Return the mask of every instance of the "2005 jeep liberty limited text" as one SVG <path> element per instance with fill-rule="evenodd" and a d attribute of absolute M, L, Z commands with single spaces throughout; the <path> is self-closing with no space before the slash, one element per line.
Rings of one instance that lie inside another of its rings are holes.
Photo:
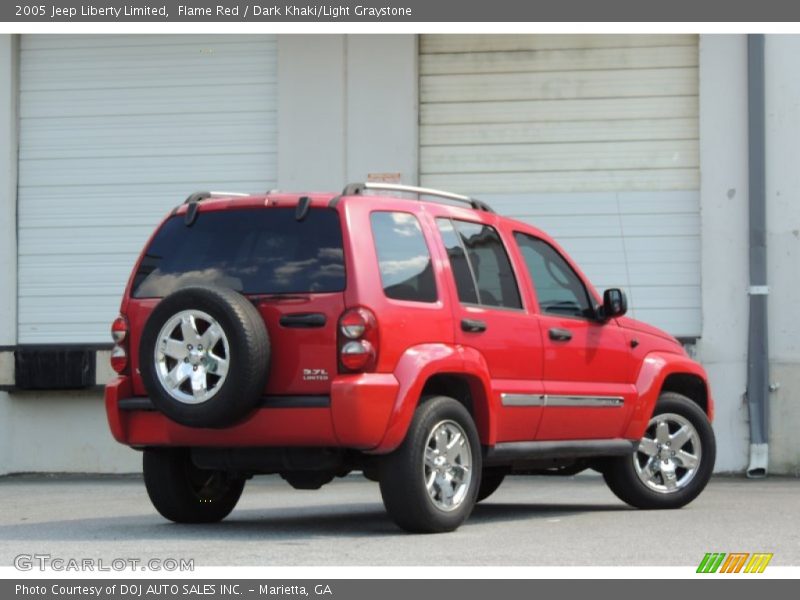
<path fill-rule="evenodd" d="M 590 467 L 601 472 L 613 493 L 628 504 L 642 508 L 678 508 L 692 501 L 706 486 L 714 466 L 713 404 L 705 372 L 669 334 L 625 316 L 628 301 L 620 289 L 607 289 L 601 296 L 554 240 L 533 226 L 497 215 L 482 201 L 445 192 L 390 184 L 351 184 L 340 194 L 194 194 L 166 217 L 148 242 L 131 275 L 113 328 L 112 366 L 119 375 L 106 387 L 106 410 L 116 440 L 142 451 L 146 489 L 156 509 L 169 520 L 192 523 L 220 521 L 233 510 L 250 476 L 277 473 L 296 489 L 315 489 L 356 469 L 378 483 L 388 515 L 405 531 L 450 532 L 464 522 L 476 504 L 494 492 L 507 474 L 573 474 Z"/>

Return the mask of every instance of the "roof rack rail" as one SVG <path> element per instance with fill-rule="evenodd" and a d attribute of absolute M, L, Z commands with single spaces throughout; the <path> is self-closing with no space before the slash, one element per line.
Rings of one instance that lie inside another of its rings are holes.
<path fill-rule="evenodd" d="M 349 183 L 344 189 L 342 193 L 343 196 L 363 194 L 367 190 L 373 190 L 392 191 L 417 194 L 419 196 L 431 196 L 464 203 L 468 204 L 471 208 L 492 213 L 496 212 L 486 203 L 468 196 L 445 191 L 428 188 L 398 184 L 371 182 Z"/>
<path fill-rule="evenodd" d="M 201 192 L 196 192 L 188 196 L 184 202 L 185 205 L 193 202 L 199 202 L 210 198 L 227 197 L 247 197 L 251 194 L 234 192 L 214 191 L 205 191 Z"/>

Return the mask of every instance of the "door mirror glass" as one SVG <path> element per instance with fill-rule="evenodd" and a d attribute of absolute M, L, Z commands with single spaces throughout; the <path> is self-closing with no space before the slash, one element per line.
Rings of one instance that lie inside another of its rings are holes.
<path fill-rule="evenodd" d="M 624 315 L 627 311 L 627 299 L 625 293 L 621 289 L 615 288 L 606 289 L 603 295 L 602 320 L 606 321 L 610 319 Z"/>

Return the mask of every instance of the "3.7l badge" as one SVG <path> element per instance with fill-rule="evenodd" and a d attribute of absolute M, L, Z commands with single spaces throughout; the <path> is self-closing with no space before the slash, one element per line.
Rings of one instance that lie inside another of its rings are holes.
<path fill-rule="evenodd" d="M 326 381 L 330 378 L 326 369 L 309 369 L 303 368 L 303 381 Z"/>

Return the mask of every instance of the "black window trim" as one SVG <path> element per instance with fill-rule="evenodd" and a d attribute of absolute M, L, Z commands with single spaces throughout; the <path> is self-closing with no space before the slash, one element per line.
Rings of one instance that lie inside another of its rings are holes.
<path fill-rule="evenodd" d="M 453 218 L 448 218 L 455 234 L 456 239 L 463 252 L 474 288 L 478 306 L 484 306 L 481 297 L 480 287 L 479 287 L 473 266 L 466 247 L 458 229 L 456 226 Z"/>
<path fill-rule="evenodd" d="M 592 294 L 590 293 L 585 281 L 575 270 L 570 263 L 556 247 L 546 240 L 538 236 L 525 231 L 515 229 L 512 233 L 517 249 L 524 260 L 521 248 L 516 236 L 520 234 L 539 241 L 547 245 L 562 259 L 582 285 L 591 309 L 593 313 L 592 317 L 579 316 L 575 315 L 558 314 L 542 311 L 535 283 L 526 263 L 526 269 L 533 293 L 536 307 L 535 315 L 558 318 L 562 318 L 593 323 L 598 323 L 597 303 Z"/>
<path fill-rule="evenodd" d="M 434 259 L 428 239 L 426 237 L 422 221 L 416 213 L 405 210 L 398 210 L 386 208 L 377 208 L 369 211 L 368 216 L 375 254 L 377 262 L 377 267 L 384 299 L 393 303 L 413 303 L 417 305 L 421 304 L 427 307 L 441 306 L 442 301 L 438 282 L 433 264 Z M 435 299 L 431 301 L 393 298 L 386 294 L 386 289 L 383 284 L 383 276 L 381 270 L 377 243 L 372 226 L 372 215 L 376 213 L 398 213 L 407 214 L 413 217 L 416 221 L 419 227 L 423 242 L 428 253 L 428 257 L 431 262 L 433 282 L 434 283 Z"/>
<path fill-rule="evenodd" d="M 445 220 L 450 222 L 458 242 L 461 247 L 465 257 L 478 303 L 464 302 L 458 297 L 458 290 L 456 285 L 456 296 L 460 305 L 468 307 L 479 308 L 486 310 L 497 310 L 521 313 L 527 313 L 526 305 L 519 282 L 519 277 L 500 231 L 496 226 L 466 219 L 459 219 L 449 216 L 437 216 L 434 221 Z M 454 222 L 457 221 L 492 228 L 496 233 L 508 261 L 511 273 L 513 277 L 521 307 L 500 306 L 483 304 L 481 300 L 480 291 L 471 261 L 462 237 Z M 437 224 L 436 228 L 443 248 L 444 244 L 441 232 Z M 449 270 L 452 274 L 452 267 L 448 256 L 447 258 Z M 453 275 L 453 281 L 455 286 L 455 276 Z"/>

